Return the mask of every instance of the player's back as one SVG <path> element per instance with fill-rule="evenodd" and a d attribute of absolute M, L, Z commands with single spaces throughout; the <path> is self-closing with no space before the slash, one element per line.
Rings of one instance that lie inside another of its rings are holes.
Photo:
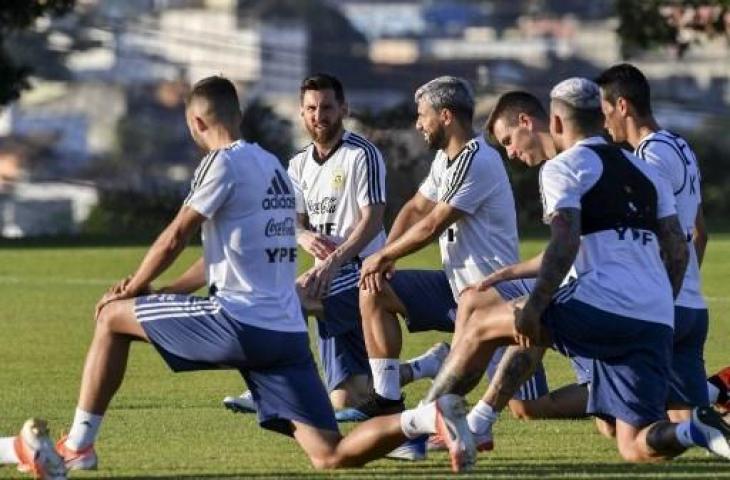
<path fill-rule="evenodd" d="M 608 145 L 599 137 L 593 137 L 582 141 L 546 163 L 542 169 L 540 179 L 547 216 L 561 208 L 579 208 L 581 215 L 581 244 L 574 265 L 578 280 L 565 286 L 556 297 L 560 302 L 574 298 L 606 311 L 633 318 L 672 325 L 673 311 L 671 288 L 659 251 L 658 240 L 656 235 L 658 219 L 674 214 L 673 201 L 669 187 L 653 169 L 633 155 L 614 146 Z"/>
<path fill-rule="evenodd" d="M 701 203 L 700 182 L 701 178 L 696 156 L 686 141 L 680 136 L 665 130 L 659 130 L 644 137 L 636 149 L 636 155 L 654 167 L 658 172 L 671 186 L 674 195 L 678 217 L 688 243 L 692 241 L 698 209 Z M 689 248 L 690 256 L 681 291 L 676 300 L 677 305 L 693 308 L 707 308 L 701 293 L 701 282 L 698 262 L 695 249 Z"/>
<path fill-rule="evenodd" d="M 274 156 L 257 145 L 239 141 L 217 152 L 208 166 L 205 178 L 210 178 L 213 202 L 218 203 L 215 213 L 203 224 L 203 246 L 209 286 L 227 312 L 238 320 L 258 327 L 281 331 L 301 331 L 305 329 L 294 285 L 296 273 L 295 200 L 293 188 L 284 169 Z"/>

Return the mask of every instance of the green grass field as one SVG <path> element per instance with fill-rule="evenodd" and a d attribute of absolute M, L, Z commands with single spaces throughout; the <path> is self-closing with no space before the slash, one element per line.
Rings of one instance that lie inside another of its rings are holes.
<path fill-rule="evenodd" d="M 221 407 L 222 396 L 241 392 L 243 385 L 237 373 L 222 371 L 172 375 L 152 348 L 142 343 L 133 346 L 125 382 L 108 412 L 97 445 L 101 466 L 97 472 L 79 473 L 73 477 L 154 478 L 306 478 L 318 476 L 292 440 L 257 428 L 254 416 L 233 415 Z M 99 248 L 5 248 L 0 249 L 0 284 L 3 290 L 0 305 L 0 435 L 14 435 L 27 416 L 42 416 L 48 419 L 55 435 L 68 428 L 72 419 L 83 361 L 93 329 L 91 313 L 96 300 L 110 284 L 133 270 L 145 249 L 129 247 Z M 591 421 L 515 421 L 505 413 L 495 427 L 496 451 L 481 455 L 474 478 L 730 478 L 730 464 L 697 450 L 668 465 L 634 466 L 622 463 L 612 443 L 595 433 Z M 706 293 L 711 306 L 711 331 L 705 354 L 709 372 L 730 363 L 730 315 L 727 311 L 730 306 L 730 236 L 717 235 L 711 238 L 703 271 Z M 381 460 L 361 469 L 322 474 L 321 477 L 386 478 L 398 477 L 443 478 L 449 473 L 446 454 L 431 454 L 426 462 L 408 463 Z M 572 381 L 572 370 L 564 359 L 550 352 L 546 360 L 551 387 Z M 404 358 L 421 351 L 447 335 L 431 333 L 406 336 Z M 435 247 L 401 262 L 400 266 L 435 268 L 439 262 Z M 419 401 L 428 385 L 422 381 L 405 389 L 409 406 Z M 181 272 L 199 253 L 198 249 L 187 251 L 170 274 Z M 526 241 L 523 246 L 523 255 L 531 255 L 543 246 L 541 241 Z M 14 468 L 0 466 L 0 478 L 19 478 Z M 481 392 L 481 387 L 469 399 L 474 400 Z"/>

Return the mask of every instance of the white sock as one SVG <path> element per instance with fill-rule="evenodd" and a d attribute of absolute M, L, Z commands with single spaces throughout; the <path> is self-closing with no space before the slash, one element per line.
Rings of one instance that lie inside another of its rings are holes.
<path fill-rule="evenodd" d="M 70 449 L 78 451 L 87 447 L 93 444 L 98 433 L 103 417 L 103 415 L 96 415 L 77 408 L 75 414 L 73 423 L 67 439 L 66 444 Z"/>
<path fill-rule="evenodd" d="M 15 437 L 5 437 L 0 439 L 0 464 L 18 464 L 20 461 L 17 455 L 14 445 Z"/>
<path fill-rule="evenodd" d="M 435 401 L 419 406 L 413 409 L 406 410 L 401 414 L 400 421 L 402 431 L 407 438 L 412 439 L 419 437 L 423 435 L 436 433 L 436 415 L 437 411 Z"/>
<path fill-rule="evenodd" d="M 711 404 L 713 404 L 717 402 L 720 391 L 715 385 L 709 382 L 707 382 L 708 395 L 710 403 Z"/>
<path fill-rule="evenodd" d="M 441 363 L 436 356 L 428 352 L 407 361 L 407 363 L 410 367 L 412 372 L 412 377 L 413 381 L 423 378 L 434 378 L 437 374 L 441 365 Z"/>
<path fill-rule="evenodd" d="M 680 444 L 688 448 L 696 445 L 696 443 L 692 436 L 692 428 L 691 421 L 679 422 L 676 428 L 675 433 L 676 437 Z"/>
<path fill-rule="evenodd" d="M 373 386 L 376 393 L 385 398 L 398 401 L 401 397 L 400 376 L 400 363 L 398 359 L 382 358 L 371 358 L 369 361 L 373 377 Z"/>
<path fill-rule="evenodd" d="M 478 403 L 474 406 L 467 416 L 467 422 L 472 433 L 479 434 L 486 433 L 496 421 L 498 416 L 498 412 L 495 412 L 492 407 L 480 399 Z"/>

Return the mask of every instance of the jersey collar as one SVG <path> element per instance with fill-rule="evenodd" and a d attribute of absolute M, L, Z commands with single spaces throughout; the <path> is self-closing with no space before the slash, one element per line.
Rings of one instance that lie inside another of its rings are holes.
<path fill-rule="evenodd" d="M 316 147 L 316 145 L 312 144 L 312 152 L 311 157 L 318 165 L 322 165 L 337 152 L 344 142 L 345 138 L 348 133 L 349 132 L 345 131 L 337 143 L 333 147 L 328 154 L 323 157 L 320 157 Z"/>
<path fill-rule="evenodd" d="M 468 149 L 479 141 L 478 137 L 474 137 L 467 142 L 464 145 L 453 159 L 448 158 L 444 150 L 442 150 L 443 155 L 447 158 L 447 169 L 451 166 L 458 160 L 463 156 Z"/>

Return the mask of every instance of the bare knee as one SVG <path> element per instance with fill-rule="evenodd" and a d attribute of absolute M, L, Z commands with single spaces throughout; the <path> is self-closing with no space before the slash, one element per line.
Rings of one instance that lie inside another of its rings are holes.
<path fill-rule="evenodd" d="M 104 306 L 96 317 L 96 330 L 105 333 L 111 333 L 113 330 L 113 325 L 119 313 L 118 302 L 111 302 Z"/>
<path fill-rule="evenodd" d="M 597 418 L 595 421 L 596 427 L 599 433 L 608 438 L 612 439 L 616 437 L 616 428 L 614 423 L 601 419 Z"/>
<path fill-rule="evenodd" d="M 137 320 L 134 310 L 134 299 L 126 299 L 111 302 L 103 307 L 97 316 L 96 321 L 96 334 L 120 334 L 117 336 L 128 338 L 147 340 L 146 335 Z"/>
<path fill-rule="evenodd" d="M 367 290 L 361 289 L 359 291 L 359 305 L 361 310 L 368 310 L 372 309 L 378 294 Z"/>
<path fill-rule="evenodd" d="M 623 447 L 619 446 L 619 451 L 621 456 L 626 462 L 633 463 L 643 463 L 647 460 L 643 454 L 636 449 L 632 447 L 628 446 Z"/>
<path fill-rule="evenodd" d="M 337 457 L 333 453 L 328 455 L 324 455 L 310 456 L 310 462 L 315 470 L 330 470 L 342 467 L 341 463 Z"/>
<path fill-rule="evenodd" d="M 664 459 L 660 457 L 651 457 L 645 449 L 641 448 L 635 438 L 632 442 L 618 442 L 618 447 L 620 455 L 626 462 L 633 463 L 655 463 Z"/>
<path fill-rule="evenodd" d="M 362 315 L 363 320 L 366 320 L 371 314 L 384 306 L 386 298 L 383 292 L 372 292 L 368 290 L 363 290 L 361 289 L 359 293 L 359 305 Z"/>

